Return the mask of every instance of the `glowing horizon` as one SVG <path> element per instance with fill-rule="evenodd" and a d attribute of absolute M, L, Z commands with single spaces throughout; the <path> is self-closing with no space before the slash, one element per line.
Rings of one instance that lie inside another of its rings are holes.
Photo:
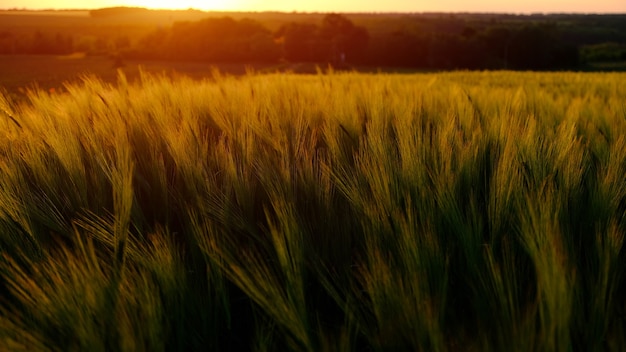
<path fill-rule="evenodd" d="M 407 0 L 390 0 L 383 2 L 365 2 L 354 0 L 319 0 L 314 2 L 298 3 L 288 0 L 156 0 L 99 0 L 91 1 L 86 5 L 84 1 L 74 0 L 1 0 L 0 9 L 22 8 L 35 10 L 48 9 L 92 9 L 121 6 L 134 7 L 143 7 L 153 9 L 186 9 L 190 8 L 207 11 L 241 11 L 320 12 L 465 12 L 498 13 L 626 13 L 626 1 L 620 0 L 599 0 L 592 2 L 585 0 L 535 0 L 504 2 L 493 0 L 476 0 L 471 3 L 461 0 L 419 1 Z"/>

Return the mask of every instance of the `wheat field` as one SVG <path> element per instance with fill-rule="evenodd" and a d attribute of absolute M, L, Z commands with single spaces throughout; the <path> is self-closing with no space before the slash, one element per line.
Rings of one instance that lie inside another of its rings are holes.
<path fill-rule="evenodd" d="M 414 351 L 523 351 L 626 350 L 626 291 L 624 239 L 626 215 L 626 74 L 478 72 L 415 74 L 367 74 L 321 71 L 317 75 L 263 74 L 229 77 L 215 71 L 212 78 L 203 81 L 143 75 L 140 82 L 129 83 L 122 74 L 114 86 L 89 77 L 59 93 L 32 90 L 26 103 L 0 96 L 0 346 L 9 351 L 163 351 L 167 350 Z"/>

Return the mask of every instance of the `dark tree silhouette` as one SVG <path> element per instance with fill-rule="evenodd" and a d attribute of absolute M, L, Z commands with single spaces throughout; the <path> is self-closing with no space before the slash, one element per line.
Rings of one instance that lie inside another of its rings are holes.
<path fill-rule="evenodd" d="M 285 59 L 292 61 L 300 61 L 309 62 L 322 60 L 320 53 L 320 45 L 319 28 L 317 25 L 305 23 L 292 23 L 281 26 L 275 35 L 283 43 Z"/>
<path fill-rule="evenodd" d="M 352 62 L 357 60 L 363 52 L 367 45 L 369 40 L 369 34 L 365 28 L 356 26 L 348 19 L 344 16 L 339 14 L 328 14 L 323 19 L 320 32 L 320 36 L 327 46 L 328 50 L 327 57 L 330 61 L 341 63 Z"/>

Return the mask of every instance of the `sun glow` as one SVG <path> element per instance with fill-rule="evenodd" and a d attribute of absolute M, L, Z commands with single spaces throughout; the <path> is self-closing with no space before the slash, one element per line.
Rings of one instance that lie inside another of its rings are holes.
<path fill-rule="evenodd" d="M 132 6 L 146 7 L 152 9 L 189 9 L 191 8 L 201 10 L 236 10 L 241 9 L 241 1 L 225 0 L 138 0 L 132 2 Z"/>

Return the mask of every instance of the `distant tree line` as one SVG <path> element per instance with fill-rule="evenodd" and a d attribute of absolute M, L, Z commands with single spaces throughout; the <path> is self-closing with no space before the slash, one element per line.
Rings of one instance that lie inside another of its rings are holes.
<path fill-rule="evenodd" d="M 248 61 L 275 61 L 282 59 L 292 62 L 330 62 L 338 64 L 351 64 L 436 69 L 522 69 L 545 70 L 578 68 L 580 61 L 579 48 L 564 40 L 555 28 L 547 25 L 529 24 L 514 27 L 494 26 L 478 30 L 468 26 L 458 34 L 443 32 L 420 32 L 407 29 L 400 29 L 384 35 L 371 36 L 366 28 L 355 25 L 343 15 L 330 14 L 325 16 L 320 24 L 293 22 L 282 26 L 273 33 L 256 21 L 248 20 L 236 21 L 228 17 L 217 19 L 212 18 L 192 23 L 177 23 L 169 29 L 159 29 L 141 40 L 135 49 L 126 54 L 133 57 L 161 59 L 221 61 L 235 62 Z"/>
<path fill-rule="evenodd" d="M 294 21 L 280 25 L 274 30 L 270 30 L 261 22 L 251 19 L 209 18 L 194 22 L 177 22 L 170 26 L 159 28 L 140 38 L 132 41 L 126 36 L 81 38 L 70 34 L 52 33 L 38 30 L 28 36 L 16 34 L 6 30 L 0 33 L 0 54 L 66 54 L 81 50 L 91 54 L 114 54 L 125 58 L 217 62 L 295 62 L 332 63 L 338 65 L 363 65 L 383 67 L 402 67 L 420 69 L 498 69 L 543 70 L 578 69 L 590 62 L 626 60 L 626 18 L 615 16 L 532 16 L 522 18 L 511 15 L 429 15 L 393 18 L 383 27 L 362 20 L 358 26 L 347 15 L 327 14 L 316 23 L 309 21 Z M 148 10 L 137 8 L 111 8 L 92 11 L 92 17 L 113 16 L 120 13 L 130 15 Z M 588 23 L 589 29 L 571 24 Z M 397 23 L 397 28 L 389 28 L 389 23 Z"/>
<path fill-rule="evenodd" d="M 0 54 L 4 55 L 11 54 L 21 54 L 44 55 L 55 54 L 55 55 L 72 53 L 75 49 L 74 36 L 57 32 L 51 33 L 40 30 L 36 30 L 29 36 L 15 34 L 9 31 L 0 31 Z"/>
<path fill-rule="evenodd" d="M 141 40 L 137 46 L 127 52 L 128 56 L 139 58 L 241 62 L 246 61 L 257 61 L 274 62 L 282 59 L 291 62 L 308 62 L 414 68 L 419 69 L 491 69 L 546 70 L 577 69 L 587 61 L 602 58 L 622 59 L 621 53 L 606 54 L 613 48 L 622 44 L 584 46 L 572 39 L 571 33 L 552 23 L 540 21 L 498 22 L 475 26 L 467 25 L 459 26 L 459 21 L 447 23 L 439 19 L 438 26 L 425 30 L 415 27 L 405 27 L 372 36 L 364 26 L 357 26 L 344 15 L 330 14 L 323 17 L 321 23 L 293 22 L 283 25 L 272 33 L 259 22 L 248 20 L 236 21 L 230 18 L 208 19 L 191 23 L 178 23 L 168 29 L 159 29 Z M 574 37 L 580 41 L 586 40 Z"/>
<path fill-rule="evenodd" d="M 276 62 L 282 59 L 295 62 L 332 62 L 339 63 L 354 62 L 365 55 L 369 37 L 366 28 L 356 26 L 344 16 L 336 14 L 330 14 L 324 17 L 321 25 L 298 23 L 291 23 L 282 26 L 273 33 L 257 21 L 246 19 L 236 21 L 229 17 L 217 18 L 210 18 L 196 22 L 187 22 L 175 23 L 170 29 L 159 29 L 141 39 L 134 49 L 124 51 L 126 57 L 174 60 L 188 60 L 222 62 Z"/>
<path fill-rule="evenodd" d="M 558 32 L 550 26 L 534 24 L 529 24 L 517 27 L 494 26 L 478 30 L 471 27 L 464 28 L 460 34 L 424 32 L 416 32 L 404 29 L 398 30 L 372 44 L 367 56 L 363 57 L 364 63 L 421 68 L 442 69 L 501 69 L 540 70 L 571 69 L 579 67 L 581 62 L 578 47 L 561 39 Z"/>
<path fill-rule="evenodd" d="M 555 29 L 549 26 L 533 24 L 516 27 L 489 27 L 479 30 L 467 26 L 460 34 L 441 32 L 419 32 L 403 29 L 375 37 L 370 36 L 366 28 L 355 25 L 343 15 L 331 14 L 325 16 L 320 24 L 293 22 L 282 26 L 273 33 L 258 22 L 251 20 L 236 21 L 230 18 L 211 18 L 196 22 L 177 23 L 168 29 L 160 29 L 143 38 L 133 50 L 126 51 L 129 57 L 174 60 L 196 60 L 220 62 L 234 62 L 257 61 L 271 62 L 283 59 L 292 62 L 330 62 L 338 64 L 352 64 L 437 69 L 497 69 L 502 68 L 544 70 L 577 68 L 580 62 L 579 48 L 563 40 Z"/>

